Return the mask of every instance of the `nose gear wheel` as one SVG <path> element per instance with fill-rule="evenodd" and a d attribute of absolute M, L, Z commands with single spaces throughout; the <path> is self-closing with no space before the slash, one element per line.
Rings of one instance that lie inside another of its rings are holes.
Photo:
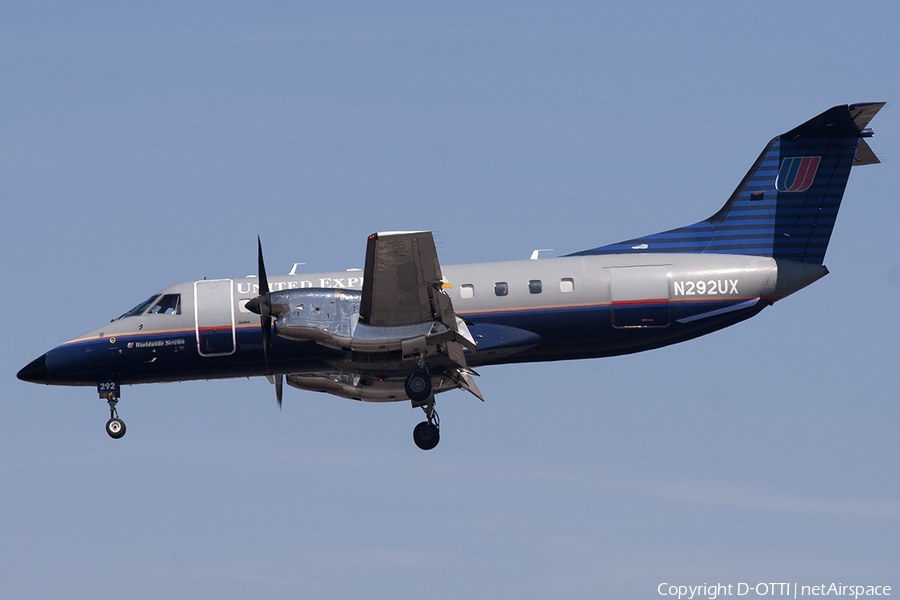
<path fill-rule="evenodd" d="M 123 421 L 117 417 L 112 417 L 106 424 L 106 430 L 109 436 L 114 439 L 118 439 L 124 436 L 126 431 L 126 427 Z"/>
<path fill-rule="evenodd" d="M 125 435 L 126 431 L 126 427 L 124 421 L 119 418 L 117 413 L 116 406 L 118 399 L 114 392 L 110 392 L 104 396 L 107 400 L 110 408 L 110 418 L 106 424 L 106 430 L 109 436 L 114 439 L 119 439 Z"/>

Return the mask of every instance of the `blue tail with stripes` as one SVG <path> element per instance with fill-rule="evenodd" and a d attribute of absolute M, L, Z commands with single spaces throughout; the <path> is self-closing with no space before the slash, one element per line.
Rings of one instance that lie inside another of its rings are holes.
<path fill-rule="evenodd" d="M 851 167 L 880 162 L 865 141 L 873 132 L 865 127 L 885 103 L 865 103 L 834 107 L 770 142 L 721 210 L 709 218 L 693 225 L 580 252 L 572 255 L 639 253 L 712 253 L 758 255 L 822 265 L 836 219 Z"/>

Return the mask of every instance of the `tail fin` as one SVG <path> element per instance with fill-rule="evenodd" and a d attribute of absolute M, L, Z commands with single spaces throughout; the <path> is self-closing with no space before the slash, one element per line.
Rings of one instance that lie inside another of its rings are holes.
<path fill-rule="evenodd" d="M 822 265 L 851 167 L 880 162 L 863 139 L 874 133 L 865 127 L 885 103 L 865 103 L 834 107 L 771 141 L 721 210 L 709 218 L 693 225 L 576 253 L 577 255 L 636 253 L 713 253 L 758 255 Z"/>

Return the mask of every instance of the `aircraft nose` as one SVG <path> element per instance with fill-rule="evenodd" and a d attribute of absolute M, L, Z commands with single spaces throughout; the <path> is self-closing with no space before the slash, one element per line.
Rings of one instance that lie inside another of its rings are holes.
<path fill-rule="evenodd" d="M 18 372 L 17 378 L 23 381 L 37 383 L 48 384 L 48 378 L 46 360 L 46 353 L 27 365 Z"/>

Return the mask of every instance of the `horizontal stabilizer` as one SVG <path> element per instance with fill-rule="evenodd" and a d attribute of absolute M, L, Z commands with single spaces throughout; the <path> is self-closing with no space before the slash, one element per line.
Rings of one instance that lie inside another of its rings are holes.
<path fill-rule="evenodd" d="M 829 138 L 858 137 L 871 120 L 886 103 L 879 102 L 877 103 L 865 103 L 837 106 L 830 109 L 780 136 L 781 140 L 816 139 Z"/>
<path fill-rule="evenodd" d="M 872 164 L 879 164 L 881 162 L 864 139 L 860 139 L 859 143 L 854 161 L 853 166 L 860 166 Z"/>

